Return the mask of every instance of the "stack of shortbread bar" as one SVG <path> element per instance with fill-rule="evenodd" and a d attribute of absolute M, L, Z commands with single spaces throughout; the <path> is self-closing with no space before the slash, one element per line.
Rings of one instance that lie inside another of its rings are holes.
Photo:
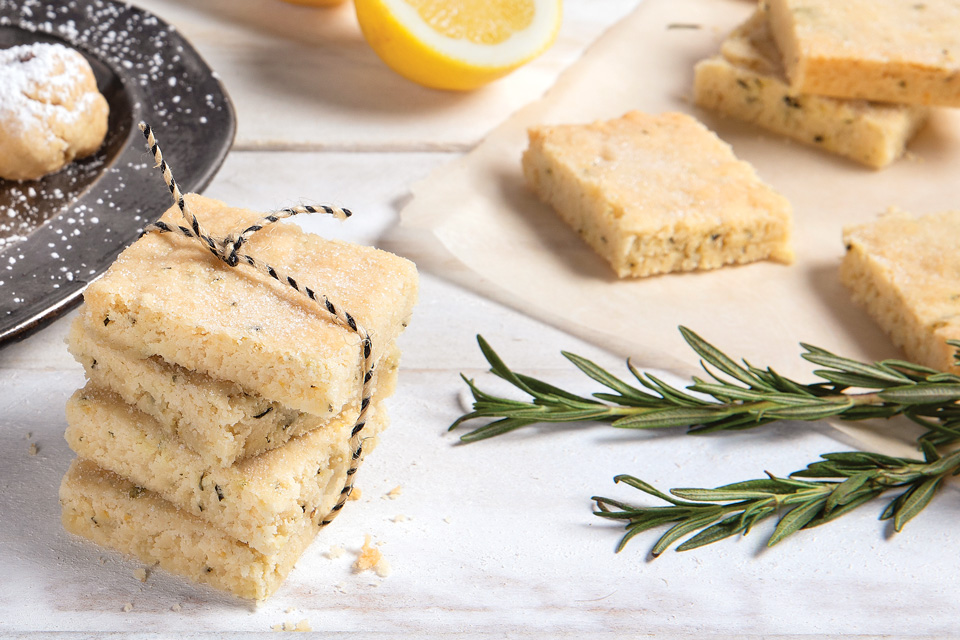
<path fill-rule="evenodd" d="M 960 0 L 917 1 L 912 0 L 761 0 L 754 15 L 723 43 L 720 55 L 700 62 L 696 67 L 695 100 L 699 104 L 880 169 L 897 158 L 927 117 L 930 107 L 960 107 Z M 896 210 L 873 222 L 849 227 L 844 232 L 845 255 L 840 272 L 841 280 L 851 289 L 854 300 L 863 305 L 909 359 L 932 368 L 960 372 L 954 340 L 960 339 L 960 268 L 956 248 L 960 241 L 960 211 L 916 216 Z"/>
<path fill-rule="evenodd" d="M 752 18 L 733 32 L 723 44 L 720 54 L 697 64 L 695 78 L 695 103 L 876 168 L 882 168 L 903 154 L 906 145 L 926 120 L 930 106 L 960 107 L 960 4 L 955 0 L 920 2 L 905 0 L 762 0 Z"/>
<path fill-rule="evenodd" d="M 66 440 L 78 456 L 61 484 L 63 525 L 70 531 L 163 568 L 247 598 L 262 599 L 274 592 L 314 537 L 344 489 L 352 454 L 349 441 L 360 410 L 364 358 L 360 337 L 289 286 L 242 265 L 231 268 L 210 254 L 198 240 L 173 233 L 149 233 L 128 248 L 101 279 L 90 286 L 69 338 L 70 351 L 84 365 L 89 382 L 68 401 Z M 383 251 L 305 234 L 294 224 L 273 224 L 252 236 L 243 249 L 326 296 L 369 332 L 373 346 L 375 388 L 362 435 L 367 453 L 388 421 L 382 400 L 395 389 L 398 361 L 396 339 L 407 325 L 416 299 L 417 274 L 413 263 Z M 224 237 L 258 222 L 263 216 L 191 194 L 185 202 L 213 236 Z M 175 207 L 162 218 L 171 225 L 182 222 Z"/>

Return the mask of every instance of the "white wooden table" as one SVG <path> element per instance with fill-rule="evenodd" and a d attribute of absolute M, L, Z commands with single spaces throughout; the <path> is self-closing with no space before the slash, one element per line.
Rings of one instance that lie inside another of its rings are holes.
<path fill-rule="evenodd" d="M 850 448 L 825 425 L 782 424 L 751 432 L 696 438 L 677 433 L 625 434 L 600 425 L 586 428 L 531 428 L 491 441 L 461 447 L 445 427 L 463 411 L 461 372 L 494 386 L 473 337 L 482 333 L 515 368 L 582 392 L 595 391 L 558 355 L 561 349 L 577 352 L 623 374 L 620 358 L 450 284 L 438 274 L 422 273 L 421 299 L 413 323 L 400 341 L 405 355 L 398 391 L 389 404 L 393 424 L 358 478 L 363 497 L 320 535 L 275 597 L 256 608 L 157 570 L 142 584 L 133 574 L 142 565 L 72 537 L 60 529 L 56 487 L 72 456 L 63 439 L 65 399 L 82 383 L 82 371 L 63 348 L 69 316 L 0 354 L 0 637 L 169 636 L 253 637 L 304 619 L 325 637 L 643 637 L 847 635 L 908 637 L 954 635 L 960 579 L 955 567 L 960 537 L 952 525 L 960 519 L 960 506 L 954 486 L 895 538 L 876 518 L 880 508 L 871 505 L 821 529 L 803 533 L 765 551 L 766 524 L 748 537 L 649 561 L 650 535 L 637 538 L 619 556 L 613 551 L 622 531 L 591 515 L 591 494 L 643 499 L 611 483 L 616 473 L 632 473 L 661 487 L 708 486 L 801 468 L 821 453 Z M 567 21 L 558 47 L 530 68 L 476 94 L 456 95 L 423 90 L 392 75 L 363 44 L 348 7 L 327 11 L 291 7 L 269 0 L 150 1 L 141 3 L 180 28 L 221 75 L 236 104 L 239 122 L 236 146 L 206 195 L 264 211 L 305 199 L 349 205 L 358 215 L 343 225 L 306 221 L 311 230 L 373 245 L 394 225 L 410 184 L 469 148 L 511 112 L 539 95 L 590 39 L 636 3 L 628 0 L 567 0 Z M 351 573 L 351 563 L 366 534 L 371 534 L 394 569 L 389 577 Z M 343 558 L 328 557 L 330 546 L 346 547 Z"/>

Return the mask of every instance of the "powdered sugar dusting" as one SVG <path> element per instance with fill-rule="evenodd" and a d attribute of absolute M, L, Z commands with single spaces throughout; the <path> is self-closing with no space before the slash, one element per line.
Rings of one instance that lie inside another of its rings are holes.
<path fill-rule="evenodd" d="M 149 110 L 151 124 L 160 131 L 187 118 L 206 125 L 223 107 L 223 103 L 211 101 L 209 93 L 187 100 L 195 89 L 193 83 L 176 84 L 188 76 L 182 64 L 183 45 L 170 43 L 169 35 L 175 29 L 161 23 L 156 17 L 115 2 L 56 2 L 0 0 L 0 11 L 13 9 L 19 14 L 16 18 L 0 15 L 0 26 L 15 26 L 40 35 L 54 35 L 64 39 L 122 73 L 124 77 L 142 87 L 161 85 L 177 88 L 177 95 L 161 98 L 151 105 L 132 104 L 133 116 Z M 0 51 L 0 114 L 11 112 L 17 127 L 32 128 L 54 108 L 65 112 L 64 106 L 53 103 L 52 97 L 63 92 L 76 77 L 80 60 L 75 51 L 59 43 L 34 43 Z M 0 250 L 24 238 L 32 229 L 70 206 L 100 174 L 109 161 L 109 150 L 103 150 L 88 161 L 69 165 L 53 188 L 48 187 L 49 179 L 30 183 L 37 194 L 28 195 L 15 183 L 0 183 Z M 60 17 L 81 10 L 86 24 Z M 51 84 L 45 88 L 38 86 L 31 78 L 46 77 Z M 110 208 L 112 200 L 108 192 L 98 197 Z M 111 117 L 111 133 L 115 134 L 115 123 Z M 9 65 L 10 73 L 2 73 Z M 61 117 L 72 117 L 64 112 Z"/>
<path fill-rule="evenodd" d="M 143 118 L 169 139 L 180 140 L 180 151 L 169 154 L 186 189 L 197 189 L 209 180 L 232 139 L 234 120 L 226 95 L 205 64 L 173 28 L 136 6 L 107 0 L 0 0 L 0 28 L 27 46 L 8 50 L 11 57 L 34 49 L 33 41 L 52 43 L 62 50 L 64 42 L 81 53 L 91 64 L 100 90 L 110 103 L 110 121 L 104 146 L 93 156 L 73 163 L 57 173 L 33 182 L 0 181 L 0 339 L 20 331 L 17 318 L 35 319 L 48 310 L 78 296 L 84 286 L 111 263 L 115 256 L 169 205 L 169 194 L 150 169 L 152 165 L 133 133 L 134 124 Z M 32 104 L 18 113 L 22 121 L 40 106 Z M 0 94 L 7 95 L 9 85 L 0 84 Z"/>
<path fill-rule="evenodd" d="M 53 138 L 53 131 L 43 123 L 54 119 L 64 122 L 73 122 L 96 96 L 84 90 L 81 82 L 85 68 L 89 66 L 79 53 L 61 44 L 34 43 L 0 50 L 0 117 L 6 134 L 17 135 L 27 131 L 37 130 Z"/>

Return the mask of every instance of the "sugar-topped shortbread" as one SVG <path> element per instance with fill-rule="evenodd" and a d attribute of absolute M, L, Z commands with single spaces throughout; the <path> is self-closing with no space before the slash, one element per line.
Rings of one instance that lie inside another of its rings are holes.
<path fill-rule="evenodd" d="M 789 201 L 760 180 L 753 168 L 735 157 L 730 147 L 695 119 L 679 112 L 651 115 L 635 111 L 615 120 L 583 125 L 540 126 L 529 129 L 529 147 L 523 156 L 523 169 L 528 185 L 599 254 L 608 260 L 619 277 L 705 269 L 766 259 L 788 262 L 793 258 L 789 242 L 792 216 Z"/>
<path fill-rule="evenodd" d="M 62 520 L 68 531 L 245 598 L 264 599 L 276 589 L 319 530 L 331 522 L 349 496 L 355 473 L 389 421 L 382 401 L 396 389 L 399 351 L 395 342 L 409 320 L 418 290 L 414 264 L 384 251 L 306 234 L 297 226 L 195 195 L 186 195 L 183 202 L 213 239 L 199 239 L 185 234 L 149 232 L 124 251 L 104 276 L 89 287 L 68 339 L 70 351 L 83 365 L 90 381 L 68 401 L 66 442 L 79 456 L 61 485 Z M 215 258 L 208 249 L 225 244 L 250 227 L 236 260 Z M 163 214 L 167 229 L 185 224 L 178 206 Z M 365 329 L 371 339 L 372 353 L 360 341 Z M 174 196 L 178 197 L 165 165 L 161 164 Z"/>
<path fill-rule="evenodd" d="M 61 44 L 34 43 L 0 50 L 0 178 L 16 180 L 33 180 L 60 170 L 75 159 L 89 156 L 99 149 L 107 132 L 109 109 L 107 101 L 99 91 L 90 63 L 77 51 Z"/>
<path fill-rule="evenodd" d="M 363 354 L 357 334 L 339 325 L 292 287 L 247 268 L 227 268 L 194 239 L 171 233 L 149 233 L 125 250 L 102 278 L 89 286 L 84 295 L 87 324 L 98 340 L 109 341 L 143 358 L 160 357 L 166 362 L 238 384 L 244 390 L 293 409 L 318 416 L 336 414 L 359 394 Z M 413 263 L 384 251 L 304 233 L 296 225 L 281 222 L 254 234 L 243 250 L 284 271 L 284 275 L 328 298 L 371 332 L 377 362 L 388 351 L 409 320 L 416 299 L 417 273 Z M 222 237 L 260 221 L 263 214 L 229 207 L 220 201 L 189 194 L 185 201 L 211 234 Z M 170 225 L 183 223 L 176 206 L 162 216 Z"/>
<path fill-rule="evenodd" d="M 960 372 L 954 361 L 956 350 L 946 341 L 960 339 L 960 254 L 956 251 L 960 243 L 960 211 L 917 216 L 902 212 L 891 212 L 872 223 L 846 228 L 843 235 L 846 251 L 840 270 L 841 281 L 851 290 L 854 300 L 865 307 L 868 312 L 904 352 L 909 359 L 932 368 Z"/>
<path fill-rule="evenodd" d="M 267 555 L 276 554 L 306 521 L 315 525 L 328 515 L 344 484 L 351 457 L 349 442 L 353 419 L 334 419 L 328 424 L 291 440 L 284 445 L 228 467 L 210 466 L 174 437 L 167 434 L 153 418 L 124 403 L 118 396 L 89 385 L 72 396 L 67 405 L 67 443 L 78 455 L 157 493 L 180 509 L 196 516 Z M 375 395 L 363 434 L 365 455 L 375 447 L 377 434 L 387 425 L 387 413 Z"/>
<path fill-rule="evenodd" d="M 908 104 L 960 106 L 960 0 L 916 1 L 912 0 L 767 0 L 770 8 L 770 24 L 785 65 L 792 89 L 798 93 Z"/>
<path fill-rule="evenodd" d="M 228 466 L 240 460 L 283 445 L 292 438 L 322 426 L 331 420 L 354 420 L 359 412 L 359 401 L 353 398 L 341 415 L 334 413 L 318 416 L 291 409 L 279 403 L 248 393 L 236 383 L 168 364 L 158 357 L 142 358 L 131 352 L 94 339 L 86 324 L 87 314 L 84 310 L 73 323 L 68 339 L 68 347 L 76 359 L 83 364 L 87 377 L 93 384 L 117 393 L 124 401 L 156 419 L 165 432 L 176 437 L 209 465 Z M 375 368 L 375 383 L 378 397 L 385 398 L 393 393 L 400 354 L 396 346 L 392 346 Z"/>
<path fill-rule="evenodd" d="M 278 588 L 320 529 L 314 526 L 302 527 L 278 553 L 268 556 L 216 529 L 197 517 L 178 509 L 155 493 L 83 459 L 76 459 L 71 465 L 61 484 L 59 493 L 62 510 L 61 520 L 66 530 L 97 543 L 132 556 L 143 562 L 232 593 L 238 597 L 259 600 L 267 598 Z"/>
<path fill-rule="evenodd" d="M 856 100 L 847 100 L 811 95 L 796 95 L 788 84 L 779 53 L 770 33 L 766 11 L 759 9 L 747 22 L 736 29 L 722 45 L 721 54 L 697 63 L 695 71 L 694 96 L 697 104 L 803 142 L 846 157 L 874 168 L 881 168 L 902 155 L 907 143 L 926 120 L 929 111 L 924 107 L 888 104 Z"/>

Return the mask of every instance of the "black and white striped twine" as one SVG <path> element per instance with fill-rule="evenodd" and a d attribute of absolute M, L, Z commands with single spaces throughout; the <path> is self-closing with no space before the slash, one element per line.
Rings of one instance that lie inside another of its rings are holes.
<path fill-rule="evenodd" d="M 353 488 L 355 475 L 362 461 L 363 441 L 361 434 L 364 428 L 371 399 L 374 367 L 372 340 L 365 328 L 358 323 L 352 315 L 330 301 L 326 296 L 298 283 L 292 276 L 286 276 L 273 267 L 254 257 L 239 251 L 254 233 L 282 219 L 303 213 L 324 213 L 342 220 L 352 216 L 351 210 L 326 205 L 318 206 L 303 205 L 283 209 L 265 216 L 262 220 L 237 234 L 219 238 L 206 233 L 196 216 L 190 211 L 168 165 L 163 158 L 152 129 L 146 123 L 140 123 L 139 127 L 176 204 L 187 224 L 172 226 L 160 220 L 147 226 L 144 232 L 177 233 L 185 237 L 196 239 L 218 259 L 230 267 L 246 264 L 269 277 L 286 284 L 315 303 L 339 325 L 357 334 L 363 350 L 363 366 L 360 411 L 352 430 L 349 443 L 352 455 L 343 486 L 336 503 L 319 522 L 320 528 L 329 525 L 344 506 Z"/>

